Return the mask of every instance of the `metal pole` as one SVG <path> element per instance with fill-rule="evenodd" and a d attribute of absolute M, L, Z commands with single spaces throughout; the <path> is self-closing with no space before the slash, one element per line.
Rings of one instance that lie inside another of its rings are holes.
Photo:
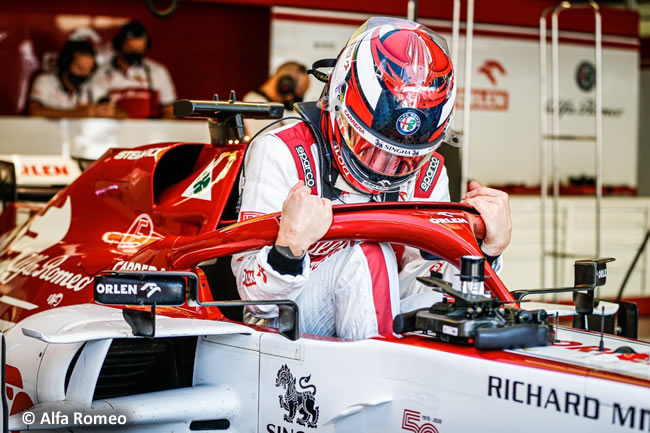
<path fill-rule="evenodd" d="M 553 285 L 557 288 L 559 275 L 558 263 L 559 241 L 559 141 L 555 137 L 552 142 L 552 171 L 553 193 L 553 246 L 552 250 L 553 266 Z M 559 52 L 558 9 L 562 6 L 558 6 L 553 12 L 552 17 L 551 65 L 552 71 L 552 132 L 554 137 L 559 136 L 560 128 L 559 122 L 560 118 L 559 111 Z"/>
<path fill-rule="evenodd" d="M 418 0 L 408 0 L 407 7 L 407 18 L 408 20 L 416 22 L 418 18 Z"/>
<path fill-rule="evenodd" d="M 61 155 L 65 157 L 70 157 L 71 151 L 71 123 L 68 118 L 64 118 L 59 120 L 59 124 L 61 136 Z"/>
<path fill-rule="evenodd" d="M 453 0 L 452 27 L 452 42 L 451 53 L 452 65 L 456 71 L 458 67 L 459 36 L 460 28 L 460 0 Z"/>
<path fill-rule="evenodd" d="M 451 54 L 451 58 L 454 71 L 458 71 L 459 69 L 458 57 L 459 47 L 460 21 L 460 13 L 461 5 L 460 0 L 453 0 L 452 25 Z M 454 116 L 453 119 L 452 130 L 457 131 L 459 130 L 459 116 Z M 458 86 L 458 75 L 455 75 L 454 79 L 455 81 L 455 85 Z"/>
<path fill-rule="evenodd" d="M 461 148 L 462 161 L 461 166 L 461 196 L 466 193 L 467 189 L 468 170 L 469 164 L 470 132 L 471 93 L 472 59 L 473 26 L 474 18 L 474 0 L 467 0 L 467 7 L 465 57 L 464 74 L 465 72 L 464 83 L 463 130 L 463 145 Z"/>
<path fill-rule="evenodd" d="M 540 18 L 539 30 L 540 32 L 540 51 L 539 55 L 540 67 L 540 147 L 539 151 L 540 161 L 540 181 L 541 191 L 540 214 L 540 261 L 541 283 L 540 287 L 546 287 L 545 281 L 546 275 L 546 208 L 548 197 L 548 177 L 547 144 L 545 137 L 548 135 L 547 92 L 547 47 L 546 16 L 552 9 L 552 7 L 545 9 Z"/>
<path fill-rule="evenodd" d="M 595 231 L 596 257 L 601 255 L 601 214 L 602 192 L 602 78 L 600 74 L 602 70 L 602 22 L 598 4 L 592 0 L 587 4 L 572 5 L 570 1 L 563 1 L 553 9 L 551 28 L 552 110 L 552 134 L 550 138 L 546 133 L 548 126 L 545 114 L 546 85 L 547 81 L 546 70 L 546 17 L 549 7 L 543 12 L 540 21 L 540 105 L 542 113 L 540 117 L 540 129 L 542 136 L 540 140 L 540 162 L 542 197 L 541 209 L 542 275 L 542 282 L 544 286 L 545 272 L 545 218 L 547 195 L 547 164 L 545 136 L 552 139 L 552 149 L 553 205 L 553 247 L 551 253 L 553 257 L 553 284 L 557 287 L 559 278 L 559 169 L 559 149 L 561 140 L 580 140 L 585 138 L 577 136 L 560 136 L 559 61 L 559 15 L 562 11 L 575 7 L 591 7 L 595 15 L 595 61 L 596 77 L 595 132 L 593 137 L 585 137 L 594 140 L 595 148 L 596 194 L 596 227 Z"/>
<path fill-rule="evenodd" d="M 559 13 L 562 11 L 571 7 L 571 2 L 564 1 L 553 9 L 552 18 L 552 66 L 552 102 L 553 106 L 552 121 L 553 136 L 552 161 L 553 191 L 553 280 L 554 287 L 559 284 L 559 217 L 560 175 L 559 171 L 560 161 L 560 132 L 559 67 Z"/>
<path fill-rule="evenodd" d="M 595 18 L 595 52 L 596 74 L 596 102 L 595 125 L 596 167 L 596 257 L 601 257 L 601 215 L 602 193 L 602 97 L 602 21 L 599 6 L 591 0 L 590 5 L 594 8 Z"/>

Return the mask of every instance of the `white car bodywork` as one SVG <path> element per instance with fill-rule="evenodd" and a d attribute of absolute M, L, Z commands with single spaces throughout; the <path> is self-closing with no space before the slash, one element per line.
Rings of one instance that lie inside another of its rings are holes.
<path fill-rule="evenodd" d="M 323 432 L 405 432 L 428 433 L 480 431 L 499 432 L 511 430 L 593 432 L 650 431 L 650 345 L 612 336 L 604 336 L 605 352 L 598 352 L 600 334 L 563 328 L 558 329 L 559 342 L 552 346 L 506 351 L 481 351 L 438 342 L 419 333 L 399 339 L 374 339 L 355 342 L 304 336 L 295 342 L 268 330 L 227 322 L 157 316 L 157 338 L 198 336 L 192 386 L 93 401 L 93 391 L 105 357 L 113 338 L 134 338 L 119 309 L 89 304 L 53 309 L 28 317 L 7 332 L 8 364 L 20 358 L 23 389 L 36 405 L 29 410 L 37 421 L 30 425 L 24 422 L 23 412 L 12 415 L 9 430 L 161 432 L 206 431 L 198 421 L 220 420 L 222 426 L 209 431 L 292 433 Z M 125 415 L 124 425 L 83 425 L 75 421 L 74 412 L 86 415 Z M 633 348 L 639 356 L 619 355 L 612 351 L 624 345 Z M 81 347 L 81 351 L 65 387 L 67 369 Z"/>

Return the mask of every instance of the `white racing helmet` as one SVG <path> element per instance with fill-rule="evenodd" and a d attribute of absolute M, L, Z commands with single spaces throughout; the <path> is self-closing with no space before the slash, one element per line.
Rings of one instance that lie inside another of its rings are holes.
<path fill-rule="evenodd" d="M 419 24 L 400 18 L 370 18 L 354 33 L 338 58 L 319 103 L 324 112 L 322 129 L 332 148 L 336 168 L 349 184 L 361 192 L 373 194 L 396 190 L 405 182 L 412 178 L 429 159 L 448 134 L 456 96 L 453 69 L 444 39 L 431 30 Z"/>

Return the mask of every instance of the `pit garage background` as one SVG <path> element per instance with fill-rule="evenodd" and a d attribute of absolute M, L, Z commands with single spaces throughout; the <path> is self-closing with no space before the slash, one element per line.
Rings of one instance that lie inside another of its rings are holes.
<path fill-rule="evenodd" d="M 96 45 L 100 62 L 110 59 L 111 36 L 129 19 L 140 19 L 149 30 L 153 44 L 148 56 L 168 66 L 180 98 L 210 99 L 215 93 L 225 98 L 232 88 L 240 95 L 258 87 L 278 65 L 292 59 L 308 64 L 322 58 L 335 57 L 353 30 L 371 15 L 405 16 L 406 2 L 346 1 L 247 1 L 181 0 L 175 15 L 163 20 L 150 15 L 144 1 L 110 0 L 95 2 L 36 0 L 4 3 L 0 15 L 0 129 L 0 154 L 63 155 L 94 159 L 110 147 L 130 147 L 157 141 L 208 141 L 207 127 L 203 121 L 80 119 L 50 120 L 26 117 L 26 96 L 37 72 L 51 70 L 61 46 L 72 35 L 86 34 Z M 553 253 L 551 207 L 547 206 L 546 245 L 542 248 L 540 230 L 540 119 L 539 16 L 552 1 L 476 0 L 472 58 L 471 120 L 468 177 L 510 192 L 513 221 L 513 241 L 505 255 L 504 282 L 513 289 L 572 284 L 574 259 L 594 256 L 594 158 L 592 141 L 562 143 L 560 154 L 561 199 L 559 204 L 558 249 Z M 603 69 L 601 74 L 603 86 L 603 180 L 605 195 L 602 210 L 602 255 L 618 258 L 611 266 L 608 284 L 600 295 L 614 297 L 650 223 L 650 54 L 649 3 L 628 2 L 603 3 Z M 585 71 L 593 67 L 593 18 L 584 11 L 569 11 L 560 20 L 560 79 L 561 131 L 566 134 L 593 135 L 595 82 L 585 78 Z M 642 314 L 650 315 L 650 254 L 644 251 L 626 286 L 625 297 L 639 301 Z M 451 1 L 420 1 L 419 20 L 448 38 L 451 33 L 452 5 Z M 448 159 L 453 191 L 459 191 L 458 155 L 454 148 L 443 149 Z M 459 84 L 464 82 L 465 28 L 462 24 L 457 66 Z M 462 130 L 465 101 L 458 100 L 455 129 Z M 317 99 L 323 86 L 313 79 L 308 96 Z M 39 177 L 39 166 L 27 171 Z"/>

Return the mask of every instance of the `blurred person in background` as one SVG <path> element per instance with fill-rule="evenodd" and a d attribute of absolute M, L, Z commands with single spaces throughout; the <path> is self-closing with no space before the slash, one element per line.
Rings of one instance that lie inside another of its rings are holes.
<path fill-rule="evenodd" d="M 115 113 L 114 107 L 106 103 L 93 104 L 93 96 L 89 81 L 96 67 L 95 51 L 91 43 L 85 40 L 69 40 L 64 46 L 57 59 L 56 66 L 56 72 L 42 73 L 35 79 L 30 95 L 29 113 L 33 116 L 41 116 L 54 118 L 73 117 L 112 117 Z"/>
<path fill-rule="evenodd" d="M 257 89 L 246 94 L 243 99 L 244 102 L 273 102 L 282 103 L 285 107 L 285 112 L 283 117 L 293 116 L 297 116 L 292 107 L 294 103 L 302 101 L 309 87 L 309 79 L 305 65 L 296 62 L 291 61 L 283 64 L 276 70 L 275 74 L 270 77 Z M 246 119 L 244 120 L 247 135 L 251 137 L 264 127 L 271 123 L 273 119 Z M 278 127 L 296 122 L 298 120 L 290 120 L 276 123 L 276 127 Z"/>
<path fill-rule="evenodd" d="M 108 100 L 129 117 L 138 118 L 173 117 L 172 105 L 176 98 L 175 88 L 168 71 L 166 67 L 150 59 L 145 56 L 151 45 L 151 40 L 147 31 L 143 24 L 138 21 L 130 21 L 121 28 L 113 40 L 114 56 L 109 62 L 99 68 L 92 81 L 94 96 L 100 100 Z"/>

